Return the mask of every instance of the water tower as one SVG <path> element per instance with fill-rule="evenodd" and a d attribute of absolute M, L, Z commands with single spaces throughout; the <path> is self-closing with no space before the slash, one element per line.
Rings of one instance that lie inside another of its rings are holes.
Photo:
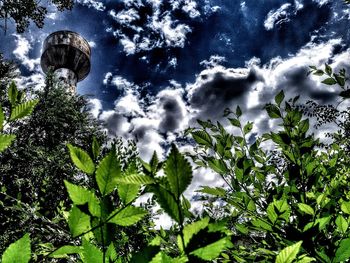
<path fill-rule="evenodd" d="M 41 58 L 41 64 L 42 70 L 46 73 L 51 69 L 55 74 L 60 83 L 66 86 L 68 90 L 74 93 L 76 92 L 76 88 L 77 82 L 81 81 L 89 74 L 91 65 L 90 58 L 91 60 L 91 49 L 87 41 L 83 37 L 76 33 L 71 31 L 58 31 L 49 35 L 44 42 L 43 51 Z"/>

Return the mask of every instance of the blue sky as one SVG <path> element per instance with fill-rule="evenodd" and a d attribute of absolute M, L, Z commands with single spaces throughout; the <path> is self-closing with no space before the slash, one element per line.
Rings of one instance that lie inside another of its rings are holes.
<path fill-rule="evenodd" d="M 12 24 L 6 35 L 0 35 L 0 49 L 7 58 L 17 60 L 23 77 L 18 80 L 21 86 L 42 86 L 44 79 L 40 67 L 41 45 L 46 36 L 53 31 L 66 29 L 78 32 L 88 40 L 92 48 L 92 68 L 89 76 L 78 85 L 78 94 L 89 95 L 92 114 L 101 121 L 110 136 L 121 136 L 126 139 L 137 139 L 142 158 L 148 159 L 154 150 L 164 157 L 168 143 L 177 142 L 182 150 L 191 150 L 191 145 L 184 140 L 179 142 L 185 128 L 195 123 L 196 118 L 221 120 L 224 108 L 240 105 L 245 113 L 244 119 L 256 122 L 253 131 L 256 135 L 276 127 L 268 118 L 262 109 L 282 88 L 289 98 L 301 93 L 303 100 L 313 99 L 321 103 L 336 103 L 338 90 L 320 84 L 320 78 L 306 76 L 309 65 L 321 66 L 328 63 L 337 69 L 344 68 L 349 70 L 350 62 L 349 42 L 350 38 L 350 9 L 340 0 L 244 0 L 77 0 L 74 10 L 60 13 L 51 8 L 43 30 L 31 25 L 25 34 L 16 34 Z M 191 191 L 200 184 L 220 184 L 216 177 L 207 171 L 197 170 Z"/>

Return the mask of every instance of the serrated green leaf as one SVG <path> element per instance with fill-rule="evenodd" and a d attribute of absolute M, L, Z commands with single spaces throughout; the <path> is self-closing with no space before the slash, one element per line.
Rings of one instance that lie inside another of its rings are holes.
<path fill-rule="evenodd" d="M 225 175 L 227 173 L 228 169 L 225 163 L 222 159 L 217 159 L 213 157 L 212 157 L 208 159 L 208 164 L 211 169 L 220 174 Z"/>
<path fill-rule="evenodd" d="M 350 238 L 348 238 L 341 241 L 339 246 L 335 254 L 335 257 L 333 262 L 337 263 L 339 262 L 343 262 L 349 259 L 350 257 Z"/>
<path fill-rule="evenodd" d="M 316 261 L 316 259 L 312 257 L 309 257 L 306 256 L 302 257 L 299 261 L 298 259 L 297 263 L 307 263 L 311 262 Z"/>
<path fill-rule="evenodd" d="M 16 136 L 11 134 L 0 134 L 0 152 L 1 152 L 8 148 L 16 138 Z"/>
<path fill-rule="evenodd" d="M 191 134 L 193 138 L 198 144 L 203 145 L 209 147 L 213 146 L 212 145 L 212 139 L 208 132 L 207 132 L 204 130 L 197 130 L 192 132 L 191 133 Z"/>
<path fill-rule="evenodd" d="M 344 213 L 349 214 L 350 214 L 350 202 L 347 202 L 345 201 L 341 203 L 341 209 Z"/>
<path fill-rule="evenodd" d="M 95 136 L 93 137 L 92 146 L 92 153 L 95 160 L 96 160 L 100 153 L 100 149 L 101 147 Z"/>
<path fill-rule="evenodd" d="M 345 234 L 347 230 L 349 225 L 348 224 L 347 220 L 341 215 L 337 215 L 339 216 L 337 217 L 335 222 L 339 231 L 344 234 Z"/>
<path fill-rule="evenodd" d="M 267 104 L 265 108 L 269 116 L 269 117 L 274 118 L 280 118 L 281 116 L 280 110 L 278 109 L 276 105 L 271 104 Z"/>
<path fill-rule="evenodd" d="M 285 97 L 284 92 L 282 89 L 275 97 L 275 101 L 278 106 L 280 106 Z"/>
<path fill-rule="evenodd" d="M 20 104 L 16 106 L 11 110 L 10 121 L 13 121 L 27 116 L 31 114 L 34 109 L 34 108 L 38 102 L 38 100 L 32 100 Z"/>
<path fill-rule="evenodd" d="M 83 205 L 87 203 L 88 203 L 88 207 L 90 212 L 93 216 L 100 217 L 101 213 L 100 202 L 99 200 L 94 193 L 89 190 L 77 185 L 72 184 L 67 181 L 63 181 L 66 187 L 71 200 L 76 205 Z"/>
<path fill-rule="evenodd" d="M 79 246 L 75 246 L 65 245 L 67 246 L 63 246 L 58 249 L 51 254 L 50 255 L 51 258 L 67 258 L 67 255 L 74 254 L 80 254 L 83 252 L 83 248 Z"/>
<path fill-rule="evenodd" d="M 239 127 L 241 127 L 241 124 L 239 120 L 234 118 L 229 118 L 230 123 L 234 126 Z"/>
<path fill-rule="evenodd" d="M 184 239 L 184 243 L 185 247 L 186 248 L 190 241 L 193 236 L 197 234 L 200 230 L 204 229 L 208 226 L 209 222 L 209 217 L 206 217 L 198 221 L 192 223 L 185 226 L 183 230 Z"/>
<path fill-rule="evenodd" d="M 138 184 L 118 184 L 117 188 L 118 190 L 118 194 L 120 198 L 124 204 L 127 204 L 134 200 L 137 196 L 139 192 L 140 189 L 140 185 Z"/>
<path fill-rule="evenodd" d="M 194 255 L 204 260 L 213 260 L 217 258 L 221 253 L 223 250 L 234 247 L 233 246 L 233 245 L 227 236 L 224 238 L 211 244 L 201 248 L 194 250 L 189 254 Z"/>
<path fill-rule="evenodd" d="M 304 119 L 306 120 L 301 121 L 299 125 L 299 129 L 301 133 L 306 133 L 309 129 L 309 119 Z"/>
<path fill-rule="evenodd" d="M 15 82 L 12 82 L 9 87 L 8 92 L 8 98 L 12 106 L 13 107 L 14 107 L 17 101 L 18 90 L 16 86 Z"/>
<path fill-rule="evenodd" d="M 322 83 L 328 85 L 333 85 L 337 84 L 337 81 L 335 79 L 331 78 L 327 78 L 325 79 L 320 83 Z"/>
<path fill-rule="evenodd" d="M 226 193 L 225 189 L 219 187 L 211 188 L 213 187 L 203 186 L 202 185 L 202 189 L 196 191 L 196 192 L 200 192 L 203 193 L 217 196 L 222 197 L 223 197 L 227 194 Z"/>
<path fill-rule="evenodd" d="M 150 165 L 152 173 L 155 174 L 157 172 L 159 161 L 156 151 L 154 151 L 152 157 L 150 161 Z"/>
<path fill-rule="evenodd" d="M 292 263 L 293 260 L 296 259 L 297 255 L 299 252 L 302 242 L 303 241 L 299 241 L 298 243 L 292 245 L 285 248 L 277 255 L 275 263 Z"/>
<path fill-rule="evenodd" d="M 161 187 L 153 187 L 152 186 L 151 191 L 156 195 L 157 201 L 163 210 L 173 219 L 177 222 L 179 223 L 180 221 L 179 208 L 178 203 L 175 199 L 173 195 L 167 190 Z"/>
<path fill-rule="evenodd" d="M 150 184 L 154 184 L 155 182 L 155 181 L 152 177 L 144 175 L 134 174 L 130 175 L 129 175 L 122 177 L 116 179 L 116 180 L 118 183 L 127 184 L 144 185 Z"/>
<path fill-rule="evenodd" d="M 119 161 L 116 156 L 113 150 L 108 155 L 103 158 L 99 164 L 96 170 L 96 178 L 97 184 L 102 195 L 103 196 L 105 196 L 111 193 L 116 187 L 119 182 L 118 183 L 118 178 L 120 178 L 121 174 L 121 169 Z"/>
<path fill-rule="evenodd" d="M 310 206 L 306 204 L 302 203 L 300 203 L 299 202 L 298 207 L 301 211 L 305 213 L 313 216 L 314 214 L 314 209 Z"/>
<path fill-rule="evenodd" d="M 110 223 L 114 223 L 121 226 L 129 226 L 134 224 L 141 220 L 147 213 L 144 209 L 137 207 L 132 206 L 128 206 L 128 207 L 113 212 L 107 217 L 112 219 L 109 220 Z M 117 214 L 114 216 L 112 215 Z"/>
<path fill-rule="evenodd" d="M 114 246 L 113 241 L 108 247 L 106 253 L 105 252 L 106 256 L 105 254 L 106 263 L 118 262 L 120 261 L 116 261 L 118 257 L 118 255 L 116 251 L 116 248 Z"/>
<path fill-rule="evenodd" d="M 84 263 L 99 263 L 103 262 L 103 254 L 101 250 L 92 244 L 88 241 L 84 239 L 83 242 L 83 249 Z"/>
<path fill-rule="evenodd" d="M 67 148 L 68 147 L 71 159 L 77 168 L 78 168 L 82 171 L 88 174 L 93 174 L 95 170 L 95 166 L 90 156 L 83 150 L 70 144 L 67 144 Z"/>
<path fill-rule="evenodd" d="M 73 237 L 76 237 L 86 232 L 91 229 L 90 220 L 90 216 L 89 216 L 81 211 L 78 207 L 74 206 L 73 206 L 69 213 L 68 222 L 68 226 L 69 224 L 70 231 Z"/>
<path fill-rule="evenodd" d="M 149 263 L 173 263 L 173 262 L 172 258 L 168 256 L 163 252 L 159 252 Z"/>
<path fill-rule="evenodd" d="M 167 159 L 165 163 L 164 172 L 166 176 L 169 183 L 171 192 L 173 193 L 177 201 L 180 197 L 183 192 L 184 192 L 191 182 L 193 177 L 192 173 L 192 169 L 190 164 L 178 150 L 173 143 L 170 154 Z"/>
<path fill-rule="evenodd" d="M 29 234 L 25 234 L 22 238 L 11 244 L 5 251 L 2 256 L 2 263 L 27 263 L 30 261 L 31 257 L 31 247 Z"/>

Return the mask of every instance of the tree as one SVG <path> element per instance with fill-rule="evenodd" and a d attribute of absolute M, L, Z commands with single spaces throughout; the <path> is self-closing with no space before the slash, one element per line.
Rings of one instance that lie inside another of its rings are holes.
<path fill-rule="evenodd" d="M 35 23 L 37 27 L 42 28 L 44 24 L 45 17 L 47 13 L 47 8 L 50 4 L 56 6 L 59 11 L 70 10 L 73 6 L 73 0 L 50 0 L 46 6 L 40 3 L 42 1 L 34 0 L 20 0 L 22 1 L 14 0 L 0 0 L 0 20 L 4 20 L 4 24 L 2 27 L 6 33 L 8 26 L 8 20 L 10 19 L 14 21 L 16 25 L 16 29 L 18 33 L 23 33 L 28 27 L 31 21 Z"/>
<path fill-rule="evenodd" d="M 2 153 L 0 157 L 0 172 L 2 177 L 0 184 L 2 191 L 0 207 L 1 250 L 11 242 L 17 239 L 26 232 L 33 233 L 33 240 L 40 238 L 44 241 L 60 242 L 58 240 L 68 238 L 65 232 L 60 230 L 65 223 L 58 211 L 67 204 L 68 196 L 62 180 L 71 180 L 75 182 L 84 182 L 88 184 L 89 178 L 82 177 L 80 173 L 70 164 L 65 143 L 69 142 L 82 146 L 91 144 L 93 137 L 102 142 L 106 141 L 104 135 L 99 129 L 99 125 L 94 118 L 86 111 L 87 102 L 83 97 L 69 94 L 64 87 L 57 85 L 52 76 L 48 76 L 44 89 L 33 92 L 29 95 L 39 100 L 32 115 L 25 120 L 16 121 L 6 130 L 16 135 L 16 140 L 11 148 Z M 17 90 L 16 99 L 24 92 Z M 11 99 L 7 96 L 5 103 Z"/>

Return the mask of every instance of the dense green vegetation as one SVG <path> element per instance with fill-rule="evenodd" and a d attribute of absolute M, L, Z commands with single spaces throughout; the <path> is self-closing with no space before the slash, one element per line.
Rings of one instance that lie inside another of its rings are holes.
<path fill-rule="evenodd" d="M 66 93 L 49 75 L 46 88 L 30 96 L 35 99 L 27 101 L 25 92 L 19 91 L 12 82 L 3 93 L 0 121 L 2 130 L 1 141 L 1 152 L 2 187 L 1 191 L 3 262 L 79 262 L 323 262 L 346 262 L 350 257 L 350 213 L 349 178 L 348 109 L 340 112 L 337 107 L 320 105 L 313 103 L 301 104 L 298 97 L 286 100 L 283 91 L 279 92 L 272 103 L 265 106 L 268 117 L 278 122 L 278 129 L 248 141 L 254 123 L 241 121 L 242 112 L 239 106 L 234 110 L 226 109 L 225 114 L 228 123 L 238 130 L 230 134 L 220 122 L 198 120 L 199 127 L 187 129 L 186 134 L 193 138 L 195 152 L 184 155 L 173 144 L 167 158 L 162 163 L 155 153 L 149 163 L 139 159 L 134 143 L 124 146 L 120 140 L 109 143 L 90 116 L 80 109 L 86 105 L 82 98 Z M 182 195 L 192 181 L 192 170 L 198 166 L 210 169 L 222 177 L 226 184 L 223 188 L 203 186 L 199 191 L 207 202 L 202 214 L 194 214 L 190 212 L 191 203 Z M 346 72 L 342 70 L 336 74 L 327 64 L 324 70 L 311 67 L 310 74 L 324 76 L 323 84 L 339 86 L 339 95 L 345 102 L 349 97 Z M 321 143 L 310 130 L 310 108 L 317 127 L 326 122 L 337 122 L 339 130 L 328 133 L 332 141 Z M 173 220 L 174 224 L 170 230 L 155 230 L 153 221 L 155 201 Z M 146 193 L 152 193 L 153 197 L 146 206 L 135 206 L 134 200 Z M 4 251 L 4 246 L 14 241 L 12 237 L 17 240 Z M 333 116 L 323 117 L 330 109 Z M 25 191 L 19 188 L 27 183 Z M 217 200 L 222 205 L 214 205 Z"/>
<path fill-rule="evenodd" d="M 45 87 L 40 91 L 18 89 L 12 80 L 18 75 L 14 64 L 4 59 L 0 53 L 0 252 L 2 263 L 62 262 L 110 263 L 115 262 L 159 263 L 176 262 L 274 262 L 278 263 L 337 262 L 349 262 L 350 258 L 350 158 L 350 109 L 342 106 L 350 98 L 349 79 L 344 69 L 336 72 L 327 64 L 321 69 L 310 66 L 310 74 L 320 76 L 322 83 L 339 89 L 340 105 L 320 105 L 313 101 L 303 102 L 297 97 L 288 99 L 282 90 L 263 109 L 276 124 L 277 129 L 258 136 L 252 136 L 253 122 L 242 122 L 243 112 L 239 106 L 225 111 L 226 123 L 198 120 L 198 127 L 187 128 L 186 135 L 192 138 L 193 152 L 181 153 L 174 144 L 164 161 L 155 154 L 149 162 L 139 158 L 135 143 L 108 139 L 97 122 L 88 114 L 86 98 L 68 93 L 49 74 Z M 0 19 L 5 21 L 13 19 L 19 32 L 23 32 L 32 20 L 41 28 L 47 10 L 36 1 L 0 1 Z M 224 188 L 202 186 L 197 192 L 205 202 L 205 207 L 201 214 L 191 213 L 191 203 L 183 194 L 193 180 L 193 169 L 204 167 L 219 175 L 225 183 Z M 167 230 L 155 228 L 154 219 L 157 207 L 173 219 L 173 226 Z M 336 129 L 327 133 L 328 142 L 321 141 L 314 133 L 315 129 L 330 123 L 336 125 Z M 71 9 L 73 1 L 49 1 L 61 10 Z M 152 196 L 145 204 L 137 206 L 135 201 L 146 193 Z M 234 132 L 228 132 L 227 124 L 235 128 Z"/>

